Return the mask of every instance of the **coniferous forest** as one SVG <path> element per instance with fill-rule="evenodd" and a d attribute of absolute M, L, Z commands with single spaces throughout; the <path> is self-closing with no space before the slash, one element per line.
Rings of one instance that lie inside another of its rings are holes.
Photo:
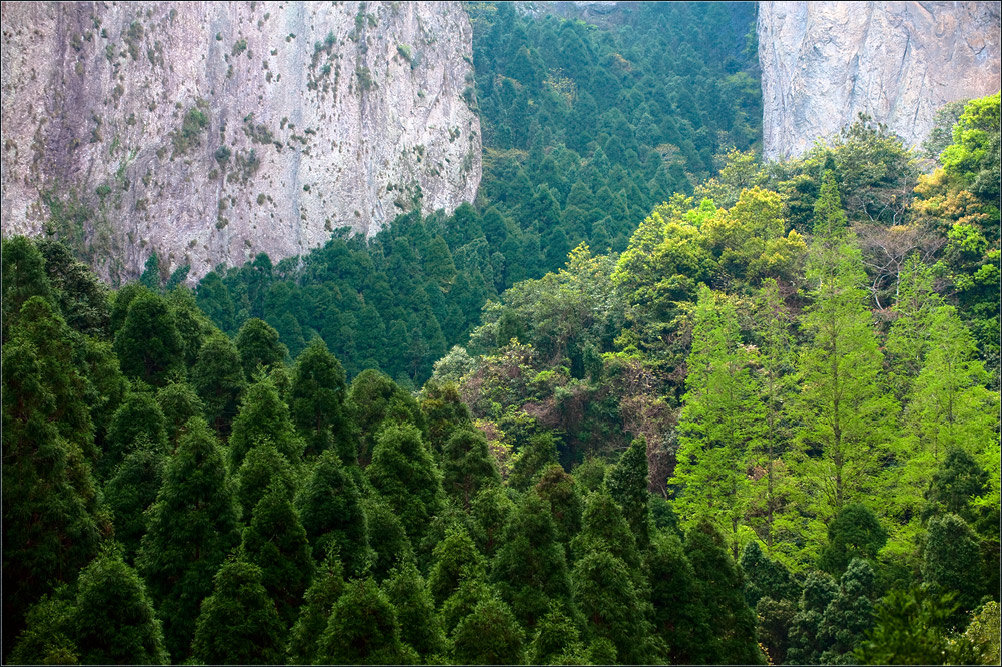
<path fill-rule="evenodd" d="M 154 253 L 139 281 L 107 286 L 56 235 L 2 240 L 3 661 L 42 664 L 999 664 L 1000 475 L 1000 95 L 944 107 L 930 141 L 916 151 L 866 116 L 797 159 L 764 163 L 754 6 L 671 4 L 639 7 L 628 23 L 608 29 L 554 17 L 526 17 L 506 3 L 470 3 L 476 83 L 471 93 L 483 127 L 484 175 L 477 200 L 448 214 L 409 212 L 369 239 L 340 230 L 308 255 L 273 262 L 266 254 L 189 283 L 184 269 L 165 276 Z"/>

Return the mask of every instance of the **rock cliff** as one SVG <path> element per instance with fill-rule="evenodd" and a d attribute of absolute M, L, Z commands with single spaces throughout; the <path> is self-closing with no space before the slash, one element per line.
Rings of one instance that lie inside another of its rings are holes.
<path fill-rule="evenodd" d="M 764 156 L 771 159 L 801 155 L 816 139 L 834 136 L 862 112 L 885 124 L 909 145 L 919 145 L 931 130 L 936 111 L 947 102 L 986 95 L 999 90 L 1000 64 L 1000 15 L 998 2 L 761 2 L 757 26 L 763 91 Z"/>
<path fill-rule="evenodd" d="M 283 3 L 82 2 L 2 4 L 2 212 L 4 233 L 39 233 L 48 225 L 91 257 L 99 271 L 114 279 L 136 276 L 154 249 L 166 271 L 190 263 L 192 277 L 201 276 L 218 263 L 238 264 L 264 250 L 276 260 L 298 254 L 325 242 L 334 228 L 346 226 L 371 235 L 392 218 L 419 203 L 423 210 L 450 209 L 475 197 L 481 176 L 480 127 L 473 106 L 472 29 L 459 2 L 419 3 L 399 2 Z"/>

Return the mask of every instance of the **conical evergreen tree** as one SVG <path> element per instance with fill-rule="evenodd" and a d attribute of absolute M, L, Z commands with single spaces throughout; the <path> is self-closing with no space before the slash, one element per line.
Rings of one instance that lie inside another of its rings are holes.
<path fill-rule="evenodd" d="M 455 629 L 462 620 L 471 614 L 476 606 L 482 601 L 498 597 L 496 589 L 485 580 L 481 573 L 473 576 L 462 579 L 457 589 L 441 604 L 440 617 L 447 636 L 451 637 Z"/>
<path fill-rule="evenodd" d="M 566 473 L 559 464 L 552 464 L 543 470 L 538 482 L 533 488 L 535 493 L 549 504 L 554 521 L 558 539 L 565 544 L 580 531 L 583 505 L 574 477 Z"/>
<path fill-rule="evenodd" d="M 824 647 L 819 641 L 818 632 L 824 612 L 837 593 L 837 585 L 827 573 L 815 571 L 809 573 L 805 581 L 797 612 L 791 625 L 789 637 L 790 646 L 787 656 L 789 664 L 818 664 Z"/>
<path fill-rule="evenodd" d="M 200 309 L 221 329 L 229 334 L 234 330 L 234 318 L 235 314 L 233 300 L 226 285 L 222 281 L 218 273 L 211 271 L 200 280 L 196 293 L 196 302 Z"/>
<path fill-rule="evenodd" d="M 876 607 L 874 627 L 853 657 L 854 664 L 904 664 L 917 665 L 974 663 L 978 658 L 976 653 L 970 652 L 973 647 L 962 639 L 958 641 L 949 630 L 955 605 L 950 594 L 932 594 L 921 584 L 913 584 L 909 590 L 896 589 L 889 592 Z M 988 648 L 979 660 L 983 663 L 996 663 L 992 649 Z M 993 643 L 998 634 L 994 629 L 989 631 Z"/>
<path fill-rule="evenodd" d="M 646 439 L 641 436 L 633 441 L 628 449 L 620 458 L 617 464 L 607 475 L 606 484 L 610 494 L 621 507 L 623 514 L 633 533 L 639 550 L 646 549 L 649 542 L 648 513 L 648 464 Z"/>
<path fill-rule="evenodd" d="M 700 605 L 697 596 L 698 585 L 693 568 L 686 555 L 681 540 L 675 535 L 658 534 L 654 536 L 646 561 L 651 590 L 652 615 L 653 631 L 667 641 L 669 650 L 668 657 L 671 664 L 707 664 L 712 662 L 709 638 L 713 635 L 712 620 Z"/>
<path fill-rule="evenodd" d="M 461 620 L 453 632 L 452 639 L 453 660 L 458 664 L 484 665 L 499 664 L 521 664 L 524 660 L 524 632 L 511 611 L 505 603 L 495 598 L 489 598 L 478 603 L 472 613 Z"/>
<path fill-rule="evenodd" d="M 571 589 L 563 547 L 557 539 L 555 526 L 547 503 L 533 493 L 527 493 L 516 507 L 505 529 L 502 545 L 493 559 L 493 576 L 503 599 L 508 603 L 523 628 L 531 631 L 539 619 L 546 614 L 552 601 L 571 604 Z"/>
<path fill-rule="evenodd" d="M 346 572 L 350 575 L 358 575 L 364 571 L 369 561 L 369 545 L 366 518 L 355 482 L 334 451 L 326 450 L 318 459 L 311 474 L 296 500 L 303 526 L 312 546 L 314 559 L 319 560 L 335 554 L 344 562 Z"/>
<path fill-rule="evenodd" d="M 329 622 L 318 643 L 316 661 L 321 664 L 413 664 L 419 660 L 416 651 L 401 641 L 401 631 L 395 608 L 371 578 L 355 580 L 347 584 L 345 591 L 332 608 Z"/>
<path fill-rule="evenodd" d="M 147 594 L 145 585 L 135 571 L 116 556 L 108 554 L 98 557 L 81 572 L 78 582 L 72 625 L 74 638 L 81 664 L 162 664 L 169 662 L 165 647 L 160 621 L 156 617 L 152 603 Z"/>
<path fill-rule="evenodd" d="M 759 641 L 773 664 L 787 664 L 787 655 L 789 648 L 790 630 L 797 611 L 797 603 L 791 600 L 774 600 L 770 597 L 766 596 L 761 598 L 756 606 L 755 611 L 758 621 L 758 635 Z"/>
<path fill-rule="evenodd" d="M 33 348 L 40 371 L 40 380 L 46 391 L 51 393 L 53 401 L 46 418 L 55 425 L 60 436 L 80 452 L 92 467 L 99 455 L 95 448 L 94 429 L 87 399 L 96 398 L 88 395 L 92 391 L 79 358 L 79 339 L 50 304 L 39 297 L 33 297 L 25 303 L 17 317 L 17 322 L 8 332 L 13 341 L 19 341 Z"/>
<path fill-rule="evenodd" d="M 111 306 L 110 323 L 112 336 L 121 329 L 125 322 L 128 313 L 128 309 L 134 299 L 140 296 L 154 294 L 147 287 L 137 282 L 134 282 L 124 285 L 114 293 Z"/>
<path fill-rule="evenodd" d="M 281 662 L 283 627 L 274 604 L 263 587 L 261 569 L 255 565 L 232 560 L 223 564 L 214 578 L 213 593 L 203 601 L 197 621 L 192 650 L 195 659 L 206 664 L 276 664 Z"/>
<path fill-rule="evenodd" d="M 2 290 L 2 341 L 6 344 L 10 327 L 17 319 L 23 305 L 32 297 L 37 296 L 45 300 L 52 299 L 52 287 L 46 272 L 44 258 L 32 241 L 22 236 L 15 236 L 9 239 L 3 238 L 0 254 L 2 258 L 2 274 L 4 278 Z"/>
<path fill-rule="evenodd" d="M 448 441 L 457 429 L 473 428 L 469 409 L 459 395 L 458 387 L 451 382 L 442 384 L 433 378 L 424 385 L 420 406 L 428 425 L 428 443 L 435 455 L 441 455 Z M 454 348 L 459 350 L 462 355 L 462 348 Z"/>
<path fill-rule="evenodd" d="M 575 558 L 581 558 L 589 552 L 606 550 L 624 562 L 632 572 L 638 572 L 640 561 L 633 535 L 619 508 L 604 488 L 588 495 L 583 516 L 581 532 L 571 541 L 571 551 Z"/>
<path fill-rule="evenodd" d="M 514 508 L 514 504 L 504 487 L 498 486 L 487 486 L 474 499 L 471 505 L 471 512 L 470 533 L 479 551 L 488 558 L 492 558 L 502 543 L 503 531 L 510 515 Z"/>
<path fill-rule="evenodd" d="M 442 506 L 443 498 L 440 474 L 416 427 L 406 424 L 388 426 L 379 434 L 371 463 L 366 469 L 367 477 L 401 520 L 405 530 L 414 544 L 419 542 L 429 522 Z"/>
<path fill-rule="evenodd" d="M 363 465 L 367 465 L 373 456 L 377 438 L 386 422 L 417 424 L 420 429 L 423 422 L 423 416 L 415 400 L 398 386 L 389 376 L 372 369 L 366 369 L 355 377 L 349 388 L 348 407 L 353 421 L 360 430 L 360 441 L 359 462 Z"/>
<path fill-rule="evenodd" d="M 237 508 L 220 447 L 203 419 L 194 417 L 186 426 L 175 454 L 168 462 L 163 482 L 154 504 L 149 511 L 148 531 L 142 540 L 136 566 L 147 582 L 152 596 L 162 617 L 167 647 L 173 660 L 182 661 L 188 657 L 199 605 L 212 590 L 212 579 L 225 557 L 238 542 Z"/>
<path fill-rule="evenodd" d="M 115 335 L 114 348 L 118 356 L 122 371 L 128 377 L 140 380 L 154 386 L 163 386 L 171 374 L 182 370 L 182 343 L 173 317 L 163 298 L 156 294 L 148 293 L 139 295 L 130 302 L 125 320 Z"/>
<path fill-rule="evenodd" d="M 290 418 L 288 408 L 282 400 L 276 387 L 270 378 L 263 378 L 248 389 L 245 395 L 239 412 L 233 423 L 232 432 L 229 441 L 230 468 L 233 472 L 238 470 L 248 452 L 260 438 L 268 438 L 291 465 L 297 466 L 301 461 L 304 444 L 297 434 Z"/>
<path fill-rule="evenodd" d="M 100 460 L 99 467 L 103 478 L 107 478 L 129 453 L 135 450 L 141 441 L 142 447 L 155 453 L 164 454 L 168 453 L 168 441 L 165 417 L 158 403 L 151 393 L 143 391 L 134 391 L 129 393 L 123 403 L 114 414 L 106 438 L 106 448 Z"/>
<path fill-rule="evenodd" d="M 189 369 L 195 365 L 202 347 L 206 339 L 220 333 L 216 327 L 199 309 L 193 294 L 186 286 L 179 285 L 167 292 L 165 300 L 178 332 L 181 343 L 181 350 L 184 369 Z"/>
<path fill-rule="evenodd" d="M 713 628 L 709 654 L 715 663 L 750 664 L 765 664 L 765 657 L 759 648 L 756 638 L 756 618 L 745 600 L 742 574 L 726 548 L 723 538 L 711 524 L 704 522 L 694 527 L 686 534 L 686 552 L 692 565 L 697 582 L 696 593 L 701 605 L 709 618 Z"/>
<path fill-rule="evenodd" d="M 139 547 L 141 540 L 147 529 L 147 510 L 155 501 L 162 483 L 167 460 L 166 455 L 141 445 L 128 455 L 118 467 L 104 489 L 105 500 L 112 515 L 117 540 L 123 545 L 126 559 L 131 562 Z"/>
<path fill-rule="evenodd" d="M 558 665 L 583 664 L 587 661 L 584 644 L 580 641 L 580 633 L 577 626 L 559 603 L 551 603 L 548 613 L 537 623 L 535 636 L 528 648 L 528 663 L 539 665 L 554 664 Z"/>
<path fill-rule="evenodd" d="M 205 406 L 192 386 L 185 382 L 171 382 L 157 392 L 156 400 L 162 411 L 164 417 L 169 451 L 173 451 L 175 447 L 182 428 L 192 417 L 203 415 L 205 411 Z"/>
<path fill-rule="evenodd" d="M 557 451 L 556 442 L 550 433 L 543 433 L 531 437 L 528 444 L 517 456 L 507 481 L 509 486 L 523 492 L 537 481 L 538 476 L 547 466 L 557 463 Z"/>
<path fill-rule="evenodd" d="M 984 578 L 984 571 L 977 537 L 963 519 L 955 515 L 947 514 L 940 517 L 934 517 L 929 520 L 927 542 L 924 550 L 921 570 L 924 581 L 930 585 L 934 593 L 940 594 L 954 592 L 957 596 L 955 600 L 959 610 L 953 617 L 958 621 L 975 608 L 982 595 L 988 593 Z"/>
<path fill-rule="evenodd" d="M 413 563 L 408 562 L 393 571 L 382 587 L 388 598 L 395 606 L 401 629 L 401 640 L 416 650 L 422 661 L 427 662 L 432 656 L 444 657 L 446 641 L 440 619 L 435 609 L 434 602 L 425 584 L 424 580 Z"/>
<path fill-rule="evenodd" d="M 501 478 L 489 453 L 486 439 L 480 431 L 461 429 L 454 432 L 445 445 L 442 458 L 443 487 L 447 494 L 462 506 L 464 510 L 468 511 L 473 497 L 485 486 L 500 484 Z"/>
<path fill-rule="evenodd" d="M 370 573 L 379 581 L 385 579 L 393 568 L 401 567 L 414 560 L 414 551 L 400 521 L 387 504 L 377 497 L 363 499 L 363 506 L 366 518 L 370 545 L 375 553 L 370 564 Z"/>
<path fill-rule="evenodd" d="M 925 494 L 926 499 L 930 505 L 928 512 L 948 512 L 959 516 L 969 523 L 974 522 L 974 513 L 971 508 L 972 501 L 985 493 L 989 479 L 988 473 L 980 467 L 970 454 L 960 449 L 952 449 L 947 454 L 943 463 L 933 475 Z"/>
<path fill-rule="evenodd" d="M 874 624 L 874 605 L 870 597 L 874 589 L 874 574 L 872 568 L 866 560 L 854 559 L 841 578 L 838 591 L 832 601 L 827 607 L 818 626 L 818 640 L 820 645 L 826 647 L 819 658 L 823 664 L 855 664 L 854 651 L 859 647 Z"/>
<path fill-rule="evenodd" d="M 28 611 L 25 621 L 26 626 L 9 652 L 9 658 L 4 661 L 12 664 L 80 664 L 79 650 L 73 639 L 73 630 L 72 626 L 74 607 L 71 600 L 67 599 L 65 589 L 61 589 L 59 593 L 51 597 L 46 595 Z"/>
<path fill-rule="evenodd" d="M 99 530 L 90 506 L 94 483 L 80 450 L 61 437 L 53 421 L 58 413 L 54 394 L 47 385 L 37 347 L 29 341 L 19 340 L 15 332 L 14 339 L 3 344 L 3 429 L 2 503 L 3 511 L 3 643 L 5 652 L 9 652 L 19 631 L 24 627 L 24 617 L 30 605 L 41 595 L 51 591 L 56 582 L 67 581 L 98 552 Z"/>
<path fill-rule="evenodd" d="M 273 486 L 280 487 L 290 498 L 294 495 L 296 488 L 296 481 L 291 467 L 285 457 L 278 452 L 271 440 L 263 439 L 257 441 L 247 454 L 235 476 L 235 493 L 244 520 L 249 521 L 253 509 L 265 494 L 268 489 Z"/>
<path fill-rule="evenodd" d="M 799 589 L 789 570 L 780 563 L 770 559 L 763 553 L 758 541 L 754 540 L 748 543 L 743 550 L 739 563 L 745 576 L 745 597 L 750 607 L 754 609 L 761 598 L 767 596 L 776 601 L 783 600 L 796 601 L 799 597 Z"/>
<path fill-rule="evenodd" d="M 426 245 L 422 253 L 423 273 L 441 286 L 449 285 L 456 274 L 456 268 L 447 244 L 441 236 L 435 236 Z"/>
<path fill-rule="evenodd" d="M 256 372 L 259 366 L 266 371 L 272 367 L 281 364 L 285 359 L 288 353 L 287 348 L 279 340 L 279 334 L 273 327 L 260 319 L 253 317 L 244 322 L 236 336 L 235 342 L 244 371 L 245 377 L 248 382 L 254 381 Z"/>
<path fill-rule="evenodd" d="M 648 644 L 649 627 L 645 617 L 643 604 L 634 585 L 630 570 L 622 560 L 605 549 L 596 548 L 589 551 L 577 561 L 571 576 L 575 604 L 586 620 L 586 637 L 590 639 L 603 638 L 612 642 L 616 649 L 617 660 L 626 664 L 640 664 L 649 662 L 651 658 L 647 650 Z"/>
<path fill-rule="evenodd" d="M 839 577 L 854 558 L 876 559 L 878 553 L 887 541 L 887 533 L 876 515 L 868 508 L 858 503 L 846 506 L 831 522 L 828 528 L 828 540 L 821 553 L 818 563 L 820 568 Z"/>
<path fill-rule="evenodd" d="M 244 529 L 241 548 L 242 559 L 261 568 L 262 583 L 275 605 L 285 628 L 290 627 L 295 620 L 296 612 L 312 576 L 313 564 L 309 542 L 291 501 L 291 493 L 280 485 L 271 486 L 254 508 L 249 525 Z"/>
<path fill-rule="evenodd" d="M 203 344 L 196 363 L 191 372 L 193 385 L 204 403 L 206 418 L 220 437 L 227 437 L 230 432 L 230 427 L 238 411 L 240 398 L 246 387 L 246 381 L 240 356 L 234 343 L 226 336 L 219 335 L 210 338 Z"/>
<path fill-rule="evenodd" d="M 80 362 L 80 367 L 89 384 L 87 391 L 90 413 L 94 428 L 94 446 L 92 457 L 96 459 L 99 452 L 104 450 L 107 431 L 114 413 L 120 405 L 129 391 L 129 382 L 121 372 L 111 343 L 93 338 L 87 337 L 79 341 L 83 344 L 77 348 L 76 354 Z M 91 463 L 96 466 L 96 460 Z"/>
<path fill-rule="evenodd" d="M 433 556 L 434 560 L 428 576 L 428 588 L 435 602 L 439 606 L 458 589 L 462 581 L 469 579 L 480 580 L 484 578 L 486 573 L 486 562 L 463 527 L 455 525 L 448 528 L 444 539 L 435 546 Z"/>
<path fill-rule="evenodd" d="M 304 596 L 304 603 L 300 609 L 298 618 L 291 631 L 287 650 L 288 664 L 314 664 L 318 640 L 326 628 L 332 607 L 343 593 L 345 587 L 343 568 L 335 556 L 328 556 L 318 570 Z"/>
<path fill-rule="evenodd" d="M 313 455 L 333 446 L 337 451 L 346 465 L 354 464 L 357 456 L 357 445 L 350 428 L 345 401 L 347 393 L 344 370 L 335 356 L 329 352 L 322 338 L 315 337 L 301 354 L 297 357 L 290 389 L 289 408 L 292 421 L 307 444 L 307 453 Z"/>

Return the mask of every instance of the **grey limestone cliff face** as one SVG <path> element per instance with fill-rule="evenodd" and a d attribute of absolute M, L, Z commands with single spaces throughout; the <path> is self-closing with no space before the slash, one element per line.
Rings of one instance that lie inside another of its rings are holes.
<path fill-rule="evenodd" d="M 764 154 L 768 160 L 800 155 L 818 138 L 831 138 L 863 112 L 886 125 L 912 147 L 922 142 L 932 128 L 935 112 L 947 102 L 986 95 L 999 90 L 1000 64 L 1000 15 L 998 2 L 761 2 L 758 21 L 759 57 L 762 71 Z"/>
<path fill-rule="evenodd" d="M 452 208 L 475 197 L 481 176 L 480 124 L 473 109 L 472 26 L 459 2 L 291 3 L 80 2 L 2 4 L 2 232 L 40 234 L 47 226 L 73 241 L 105 276 L 116 279 L 136 276 L 154 249 L 166 271 L 189 263 L 194 278 L 220 263 L 235 265 L 265 251 L 276 261 L 324 243 L 338 226 L 371 235 L 396 215 L 418 205 L 426 212 Z"/>

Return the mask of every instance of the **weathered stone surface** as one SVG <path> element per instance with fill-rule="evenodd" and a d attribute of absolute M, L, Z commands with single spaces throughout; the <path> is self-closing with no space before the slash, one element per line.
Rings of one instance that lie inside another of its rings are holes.
<path fill-rule="evenodd" d="M 2 213 L 4 234 L 41 232 L 56 206 L 63 232 L 76 227 L 76 245 L 89 247 L 98 270 L 111 278 L 135 277 L 154 248 L 170 270 L 189 262 L 196 278 L 220 262 L 236 265 L 264 250 L 277 261 L 323 243 L 334 227 L 347 226 L 370 235 L 420 198 L 423 210 L 450 209 L 475 197 L 481 175 L 480 127 L 472 104 L 472 29 L 460 2 L 281 3 L 83 2 L 2 4 Z"/>
<path fill-rule="evenodd" d="M 832 137 L 863 112 L 884 123 L 910 146 L 920 144 L 932 128 L 935 112 L 947 102 L 986 95 L 999 90 L 1000 64 L 1000 15 L 998 2 L 762 2 L 759 7 L 758 34 L 764 105 L 764 157 L 771 159 L 800 155 L 818 138 Z"/>

